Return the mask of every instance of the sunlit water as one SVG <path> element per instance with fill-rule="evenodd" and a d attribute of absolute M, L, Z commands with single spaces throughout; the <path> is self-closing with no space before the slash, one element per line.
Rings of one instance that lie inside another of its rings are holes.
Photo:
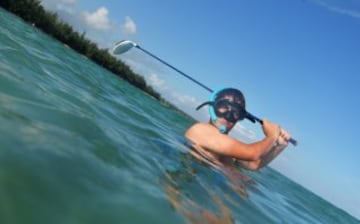
<path fill-rule="evenodd" d="M 355 223 L 360 222 L 270 168 L 266 168 L 259 172 L 231 171 L 224 168 L 216 169 L 193 159 L 184 143 L 183 133 L 192 122 L 180 114 L 163 106 L 147 95 L 107 71 L 13 16 L 0 9 L 0 196 L 0 223 L 53 223 L 192 223 Z"/>

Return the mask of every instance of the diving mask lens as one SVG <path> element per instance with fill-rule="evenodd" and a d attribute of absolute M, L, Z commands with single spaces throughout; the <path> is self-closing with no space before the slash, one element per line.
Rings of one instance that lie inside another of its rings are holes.
<path fill-rule="evenodd" d="M 219 117 L 221 117 L 232 123 L 234 123 L 245 118 L 246 114 L 246 112 L 239 103 L 231 102 L 228 100 L 224 99 L 216 102 L 215 103 L 214 107 L 216 115 Z"/>

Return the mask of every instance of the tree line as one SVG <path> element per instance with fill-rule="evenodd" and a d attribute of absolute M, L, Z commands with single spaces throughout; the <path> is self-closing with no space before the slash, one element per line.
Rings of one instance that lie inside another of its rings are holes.
<path fill-rule="evenodd" d="M 56 39 L 67 45 L 79 53 L 85 56 L 91 60 L 127 81 L 133 85 L 146 92 L 158 100 L 164 101 L 159 93 L 155 91 L 152 87 L 147 84 L 143 76 L 138 75 L 131 70 L 130 67 L 110 54 L 107 49 L 101 49 L 94 43 L 85 37 L 85 33 L 80 34 L 77 32 L 68 24 L 59 19 L 56 13 L 49 12 L 45 10 L 38 0 L 0 0 L 0 6 L 14 14 Z"/>
<path fill-rule="evenodd" d="M 192 119 L 192 118 L 174 105 L 163 98 L 160 94 L 147 84 L 143 76 L 139 75 L 132 71 L 130 67 L 110 54 L 107 49 L 100 49 L 96 44 L 85 37 L 85 33 L 80 34 L 76 31 L 68 24 L 61 20 L 56 13 L 50 12 L 44 9 L 39 0 L 0 0 L 0 6 L 41 30 L 56 39 L 72 48 L 74 50 L 90 59 L 100 66 L 101 66 L 127 81 L 131 84 L 147 93 L 151 96 L 158 100 L 163 104 L 175 110 Z"/>

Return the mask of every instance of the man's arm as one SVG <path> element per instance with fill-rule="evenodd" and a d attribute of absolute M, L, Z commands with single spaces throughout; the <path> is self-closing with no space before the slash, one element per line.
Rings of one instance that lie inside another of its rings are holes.
<path fill-rule="evenodd" d="M 285 149 L 288 145 L 288 141 L 290 138 L 289 134 L 284 130 L 282 128 L 279 138 L 277 139 L 276 144 L 272 147 L 270 151 L 260 159 L 256 161 L 239 161 L 238 159 L 237 163 L 241 165 L 243 167 L 250 170 L 257 170 L 267 165 Z"/>
<path fill-rule="evenodd" d="M 225 156 L 232 157 L 236 159 L 244 160 L 249 161 L 256 161 L 260 159 L 265 155 L 269 153 L 271 149 L 279 135 L 279 126 L 264 120 L 263 129 L 265 134 L 265 138 L 260 141 L 254 143 L 248 144 L 239 141 L 227 135 L 220 133 L 218 129 L 213 126 L 209 124 L 202 123 L 198 123 L 189 128 L 185 134 L 188 139 L 205 149 L 211 152 L 221 156 Z"/>

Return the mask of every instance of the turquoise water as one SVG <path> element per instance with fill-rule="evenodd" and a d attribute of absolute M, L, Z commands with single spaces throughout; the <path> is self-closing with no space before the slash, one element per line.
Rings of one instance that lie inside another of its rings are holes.
<path fill-rule="evenodd" d="M 188 148 L 183 145 L 183 133 L 192 121 L 161 105 L 150 97 L 112 74 L 13 16 L 0 9 L 0 209 L 0 223 L 107 223 L 307 223 L 360 223 L 359 221 L 288 179 L 271 168 L 266 168 L 259 172 L 232 171 L 225 169 L 215 169 L 199 162 L 190 156 Z"/>

